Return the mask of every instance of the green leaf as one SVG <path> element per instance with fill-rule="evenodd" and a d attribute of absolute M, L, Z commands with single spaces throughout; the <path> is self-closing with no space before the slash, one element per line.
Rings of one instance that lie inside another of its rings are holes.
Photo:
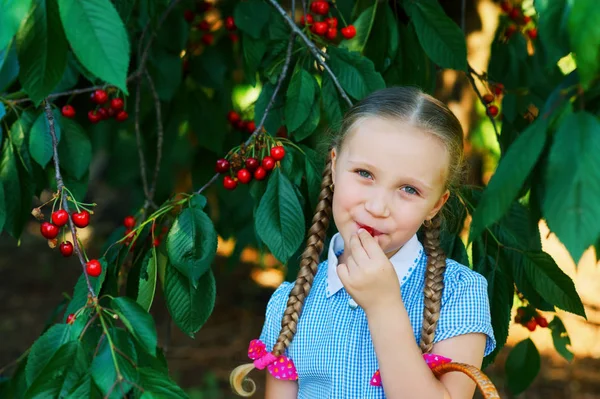
<path fill-rule="evenodd" d="M 331 46 L 329 48 L 330 59 L 329 63 L 332 70 L 337 77 L 342 87 L 349 95 L 358 100 L 363 98 L 372 92 L 385 87 L 385 83 L 380 74 L 376 72 L 372 61 L 355 52 L 349 52 L 345 49 Z"/>
<path fill-rule="evenodd" d="M 22 22 L 26 17 L 27 13 L 30 9 L 32 0 L 2 0 L 0 3 L 0 49 L 4 49 L 9 43 L 18 30 Z"/>
<path fill-rule="evenodd" d="M 204 209 L 207 204 L 207 198 L 204 196 L 200 194 L 193 194 L 189 202 L 189 206 L 193 208 L 196 208 L 201 210 Z"/>
<path fill-rule="evenodd" d="M 212 312 L 215 303 L 216 293 L 215 280 L 212 271 L 210 270 L 203 274 L 195 287 L 188 278 L 171 265 L 167 264 L 165 272 L 165 285 L 164 289 L 167 307 L 177 326 L 185 333 L 192 338 L 197 331 L 203 326 Z"/>
<path fill-rule="evenodd" d="M 136 0 L 113 0 L 113 3 L 119 15 L 126 25 L 128 21 L 135 6 Z"/>
<path fill-rule="evenodd" d="M 310 148 L 302 145 L 302 148 L 305 153 L 305 171 L 308 189 L 309 199 L 312 209 L 315 209 L 318 203 L 318 200 L 321 189 L 322 177 L 324 166 L 322 159 L 318 156 L 317 152 Z"/>
<path fill-rule="evenodd" d="M 598 4 L 596 0 L 579 0 L 573 2 L 568 17 L 568 28 L 571 46 L 575 54 L 575 58 L 582 85 L 586 88 L 597 78 L 600 71 L 600 12 L 598 12 Z"/>
<path fill-rule="evenodd" d="M 509 332 L 509 327 L 511 320 L 511 310 L 513 303 L 513 282 L 510 277 L 499 268 L 494 268 L 486 277 L 488 284 L 488 296 L 490 303 L 493 330 L 496 341 L 496 349 L 486 357 L 486 362 L 491 362 L 506 343 Z"/>
<path fill-rule="evenodd" d="M 321 98 L 325 115 L 328 121 L 328 125 L 333 131 L 337 131 L 341 125 L 343 114 L 338 90 L 335 86 L 333 79 L 327 74 L 323 74 Z"/>
<path fill-rule="evenodd" d="M 146 393 L 151 393 L 153 398 L 162 398 L 162 397 L 187 399 L 188 395 L 168 376 L 152 368 L 144 367 L 139 369 L 140 375 L 140 382 Z"/>
<path fill-rule="evenodd" d="M 421 2 L 405 2 L 406 10 L 409 14 L 415 27 L 419 41 L 421 45 L 427 54 L 435 63 L 444 68 L 449 68 L 458 70 L 467 71 L 467 53 L 465 37 L 461 29 L 449 18 L 441 7 L 437 2 L 419 1 Z"/>
<path fill-rule="evenodd" d="M 92 155 L 92 147 L 88 136 L 84 129 L 74 120 L 67 118 L 61 117 L 56 121 L 60 121 L 62 136 L 58 149 L 61 168 L 65 170 L 68 174 L 77 179 L 81 179 L 88 171 Z"/>
<path fill-rule="evenodd" d="M 153 247 L 148 258 L 147 258 L 145 268 L 145 276 L 140 276 L 138 287 L 138 292 L 136 301 L 144 310 L 149 311 L 152 305 L 156 291 L 157 273 L 157 256 L 155 247 Z"/>
<path fill-rule="evenodd" d="M 170 262 L 182 273 L 190 280 L 192 284 L 196 287 L 201 276 L 209 269 L 217 250 L 217 235 L 211 220 L 202 210 L 195 208 L 185 208 L 181 212 L 173 224 L 168 234 L 166 244 Z"/>
<path fill-rule="evenodd" d="M 75 312 L 82 307 L 86 305 L 88 298 L 89 292 L 86 280 L 83 272 L 75 285 L 71 301 L 70 301 L 64 316 L 65 322 L 68 315 Z M 107 271 L 107 264 L 105 258 L 99 259 L 102 266 L 102 272 L 100 276 L 96 277 L 89 277 L 91 286 L 97 296 L 103 285 Z"/>
<path fill-rule="evenodd" d="M 67 65 L 67 59 L 68 45 L 60 22 L 57 0 L 34 0 L 30 10 L 17 34 L 18 55 L 20 66 L 20 81 L 36 106 L 51 92 L 61 79 Z"/>
<path fill-rule="evenodd" d="M 28 385 L 31 385 L 61 346 L 72 340 L 71 333 L 71 326 L 64 324 L 55 324 L 36 340 L 31 348 L 26 368 L 26 378 Z"/>
<path fill-rule="evenodd" d="M 53 155 L 53 150 L 52 137 L 50 133 L 49 127 L 45 112 L 41 112 L 35 121 L 31 129 L 29 139 L 29 150 L 32 158 L 44 169 Z M 59 110 L 54 110 L 54 124 L 56 139 L 60 144 L 61 132 L 60 124 L 58 122 L 61 116 Z"/>
<path fill-rule="evenodd" d="M 119 329 L 112 328 L 108 330 L 111 337 L 111 342 L 105 338 L 100 342 L 97 354 L 92 361 L 90 372 L 94 381 L 105 397 L 111 399 L 122 398 L 124 394 L 128 393 L 133 386 L 124 380 L 117 381 L 118 374 L 114 364 L 115 360 L 121 375 L 128 381 L 137 383 L 139 378 L 138 371 L 132 363 L 137 364 L 137 354 L 134 346 L 126 331 Z M 111 350 L 111 344 L 120 350 Z M 111 389 L 112 387 L 112 392 L 110 396 L 106 396 Z"/>
<path fill-rule="evenodd" d="M 354 51 L 362 53 L 371 32 L 375 19 L 377 7 L 377 2 L 363 11 L 359 16 L 352 24 L 356 29 L 356 34 L 353 38 L 348 40 L 344 39 L 340 42 L 339 46 L 347 49 L 350 51 Z"/>
<path fill-rule="evenodd" d="M 259 38 L 264 27 L 268 22 L 270 15 L 270 7 L 265 2 L 258 0 L 249 0 L 247 1 L 237 3 L 234 10 L 234 19 L 237 27 L 243 32 L 249 35 L 255 39 Z"/>
<path fill-rule="evenodd" d="M 594 115 L 586 112 L 578 112 L 567 115 L 562 121 L 555 136 L 553 145 L 550 151 L 545 179 L 546 192 L 543 199 L 542 210 L 550 228 L 564 244 L 577 264 L 585 250 L 594 243 L 600 235 L 600 201 L 600 156 L 600 123 Z"/>
<path fill-rule="evenodd" d="M 134 336 L 146 351 L 156 357 L 157 335 L 153 317 L 148 313 L 136 302 L 130 298 L 126 297 L 119 297 L 112 300 L 113 309 L 119 316 L 121 320 L 130 333 Z"/>
<path fill-rule="evenodd" d="M 169 53 L 165 51 L 158 50 L 150 57 L 148 69 L 155 87 L 159 99 L 163 101 L 171 101 L 176 94 L 182 80 L 182 60 L 178 55 Z M 202 57 L 198 58 L 204 58 L 205 52 Z"/>
<path fill-rule="evenodd" d="M 319 94 L 317 90 L 315 99 L 307 119 L 306 119 L 298 129 L 290 133 L 291 137 L 296 141 L 299 142 L 311 136 L 316 130 L 320 122 L 321 112 Z"/>
<path fill-rule="evenodd" d="M 5 49 L 0 48 L 0 92 L 4 91 L 8 86 L 12 84 L 17 77 L 19 73 L 19 66 L 17 53 L 15 41 L 13 39 Z M 1 30 L 1 23 L 0 28 Z"/>
<path fill-rule="evenodd" d="M 545 145 L 547 124 L 545 119 L 540 118 L 532 124 L 515 140 L 499 163 L 497 169 L 484 192 L 480 201 L 473 214 L 471 229 L 470 242 L 476 238 L 489 226 L 496 222 L 504 215 L 518 195 L 523 185 L 536 163 Z"/>
<path fill-rule="evenodd" d="M 585 311 L 582 303 L 576 290 L 572 280 L 558 267 L 552 257 L 544 252 L 528 252 L 523 253 L 529 261 L 524 263 L 525 272 L 535 289 L 545 299 L 549 302 L 562 309 L 573 313 L 585 317 Z"/>
<path fill-rule="evenodd" d="M 252 36 L 245 34 L 242 37 L 242 44 L 244 59 L 245 74 L 250 84 L 255 85 L 256 81 L 255 74 L 267 50 L 267 41 L 263 39 L 250 37 Z"/>
<path fill-rule="evenodd" d="M 90 374 L 85 374 L 80 380 L 73 390 L 69 394 L 65 399 L 74 399 L 87 398 L 92 399 L 101 398 L 101 397 L 94 385 Z"/>
<path fill-rule="evenodd" d="M 562 355 L 568 362 L 572 361 L 574 357 L 573 353 L 566 346 L 571 346 L 571 342 L 570 338 L 562 321 L 558 316 L 554 316 L 553 320 L 549 323 L 548 328 L 550 328 L 552 333 L 553 342 L 554 346 L 558 353 Z"/>
<path fill-rule="evenodd" d="M 301 244 L 304 238 L 305 228 L 302 208 L 290 182 L 277 168 L 272 173 L 269 179 L 266 192 L 261 199 L 255 214 L 255 225 L 258 236 L 266 244 L 277 259 L 285 263 Z"/>
<path fill-rule="evenodd" d="M 25 396 L 26 399 L 39 399 L 64 397 L 77 384 L 80 379 L 87 371 L 88 363 L 86 358 L 80 341 L 76 340 L 71 342 L 66 343 L 59 348 L 41 371 L 38 376 L 28 389 Z"/>
<path fill-rule="evenodd" d="M 0 183 L 0 232 L 2 231 L 7 218 L 7 212 L 5 196 L 4 190 L 4 186 Z"/>
<path fill-rule="evenodd" d="M 529 338 L 518 343 L 512 350 L 508 356 L 505 366 L 505 370 L 507 377 L 509 390 L 515 395 L 517 395 L 525 390 L 533 381 L 539 372 L 541 363 L 540 355 L 537 348 L 531 339 Z"/>
<path fill-rule="evenodd" d="M 395 14 L 389 4 L 382 4 L 375 16 L 372 28 L 363 53 L 367 57 L 372 60 L 377 71 L 382 72 L 389 68 L 393 61 L 396 57 L 398 52 L 400 35 Z"/>
<path fill-rule="evenodd" d="M 20 181 L 16 157 L 10 139 L 4 141 L 0 162 L 0 184 L 2 184 L 4 193 L 10 193 L 10 200 L 6 203 L 5 212 L 6 210 L 4 226 L 5 230 L 15 238 L 19 238 L 22 227 L 19 222 L 19 215 L 22 210 L 21 204 L 22 198 L 21 199 L 22 182 Z"/>
<path fill-rule="evenodd" d="M 264 127 L 268 132 L 276 132 L 282 123 L 284 104 L 281 91 L 280 90 L 265 120 Z M 276 85 L 267 82 L 263 87 L 258 99 L 257 100 L 255 106 L 255 114 L 254 119 L 257 126 L 258 126 L 263 116 L 267 106 L 273 94 Z"/>
<path fill-rule="evenodd" d="M 299 128 L 302 124 L 309 116 L 313 106 L 315 95 L 318 85 L 314 77 L 307 71 L 301 67 L 297 66 L 292 76 L 286 95 L 286 103 L 285 112 L 286 124 L 288 131 L 292 132 Z"/>
<path fill-rule="evenodd" d="M 71 47 L 76 56 L 86 69 L 99 78 L 118 87 L 127 95 L 126 79 L 129 65 L 130 53 L 129 38 L 118 12 L 109 0 L 58 0 L 60 15 L 66 36 Z"/>
<path fill-rule="evenodd" d="M 566 0 L 535 0 L 534 3 L 539 17 L 538 24 L 539 36 L 543 43 L 548 54 L 548 65 L 554 65 L 561 58 L 569 53 L 569 38 L 566 26 L 566 21 L 569 14 L 567 9 Z"/>

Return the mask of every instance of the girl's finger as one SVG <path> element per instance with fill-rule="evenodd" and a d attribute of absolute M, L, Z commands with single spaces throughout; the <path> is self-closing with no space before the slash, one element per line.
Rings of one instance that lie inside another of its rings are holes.
<path fill-rule="evenodd" d="M 359 229 L 357 234 L 364 252 L 366 256 L 370 259 L 376 259 L 380 255 L 384 254 L 376 239 L 369 234 L 365 229 Z"/>
<path fill-rule="evenodd" d="M 337 273 L 340 280 L 344 286 L 349 286 L 350 278 L 350 272 L 348 266 L 342 263 L 337 265 Z"/>
<path fill-rule="evenodd" d="M 355 259 L 357 263 L 362 265 L 370 260 L 362 244 L 358 234 L 353 234 L 350 239 L 350 246 L 351 254 Z"/>

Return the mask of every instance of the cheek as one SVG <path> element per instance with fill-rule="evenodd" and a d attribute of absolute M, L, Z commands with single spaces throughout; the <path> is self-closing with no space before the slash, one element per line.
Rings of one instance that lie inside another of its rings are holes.
<path fill-rule="evenodd" d="M 333 206 L 334 213 L 335 213 L 341 210 L 348 211 L 362 203 L 365 192 L 364 188 L 361 188 L 359 184 L 350 177 L 346 176 L 342 176 L 336 180 L 334 191 Z"/>

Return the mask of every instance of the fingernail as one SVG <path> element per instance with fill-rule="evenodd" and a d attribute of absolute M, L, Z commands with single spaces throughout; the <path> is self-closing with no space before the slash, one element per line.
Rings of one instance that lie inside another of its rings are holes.
<path fill-rule="evenodd" d="M 358 230 L 358 234 L 359 233 L 366 231 L 364 228 L 359 228 Z"/>

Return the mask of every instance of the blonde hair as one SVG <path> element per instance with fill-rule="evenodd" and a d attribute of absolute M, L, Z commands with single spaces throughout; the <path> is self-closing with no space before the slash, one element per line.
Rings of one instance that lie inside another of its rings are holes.
<path fill-rule="evenodd" d="M 348 134 L 361 119 L 372 117 L 382 117 L 407 123 L 432 134 L 439 139 L 447 148 L 450 159 L 446 184 L 447 188 L 452 190 L 459 185 L 463 177 L 463 131 L 458 119 L 442 102 L 416 88 L 408 87 L 393 87 L 376 91 L 351 107 L 345 115 L 339 130 L 332 139 L 327 154 L 327 159 L 323 173 L 319 199 L 308 234 L 306 247 L 301 258 L 300 269 L 283 315 L 280 334 L 271 353 L 276 356 L 283 355 L 294 337 L 304 301 L 308 295 L 317 270 L 331 216 L 331 208 L 333 193 L 333 186 L 331 160 L 331 149 L 341 150 Z M 441 297 L 444 286 L 443 277 L 446 265 L 446 255 L 440 247 L 440 231 L 442 218 L 439 212 L 433 219 L 424 223 L 424 239 L 423 245 L 428 257 L 425 275 L 424 296 L 424 311 L 420 347 L 424 354 L 431 351 L 441 306 Z M 231 372 L 230 381 L 232 388 L 238 395 L 248 397 L 256 391 L 254 381 L 245 378 L 255 366 L 251 363 L 239 366 Z M 252 386 L 251 391 L 245 391 L 242 386 L 243 381 L 248 381 Z"/>

